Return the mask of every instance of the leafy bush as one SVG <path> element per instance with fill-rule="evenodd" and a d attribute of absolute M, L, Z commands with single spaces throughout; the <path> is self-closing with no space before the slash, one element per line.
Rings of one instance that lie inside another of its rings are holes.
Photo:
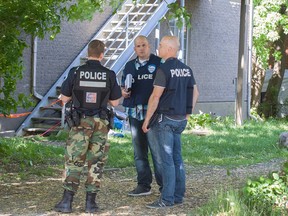
<path fill-rule="evenodd" d="M 285 211 L 287 201 L 288 193 L 288 163 L 286 162 L 282 171 L 279 173 L 273 172 L 269 177 L 265 178 L 266 177 L 261 177 L 257 180 L 249 180 L 243 190 L 243 196 L 245 200 L 248 207 L 255 209 L 259 211 L 263 211 L 262 215 L 277 215 L 281 213 L 279 212 Z"/>
<path fill-rule="evenodd" d="M 234 119 L 228 116 L 223 117 L 219 116 L 217 116 L 214 114 L 210 113 L 206 113 L 200 112 L 200 114 L 193 114 L 189 116 L 187 127 L 188 129 L 195 128 L 210 128 L 211 126 L 219 124 L 223 125 L 233 125 Z"/>
<path fill-rule="evenodd" d="M 187 214 L 190 216 L 195 216 L 193 215 L 202 216 L 255 216 L 260 216 L 258 215 L 262 214 L 254 209 L 248 209 L 240 195 L 238 190 L 230 189 L 226 191 L 222 189 L 222 190 L 217 191 L 216 189 L 215 193 L 207 203 L 200 207 L 195 210 L 197 211 Z"/>
<path fill-rule="evenodd" d="M 211 124 L 215 123 L 217 121 L 218 117 L 214 117 L 213 115 L 206 113 L 201 113 L 199 114 L 194 114 L 189 117 L 188 122 L 188 127 L 192 128 L 196 128 L 198 127 L 203 128 L 211 126 Z"/>

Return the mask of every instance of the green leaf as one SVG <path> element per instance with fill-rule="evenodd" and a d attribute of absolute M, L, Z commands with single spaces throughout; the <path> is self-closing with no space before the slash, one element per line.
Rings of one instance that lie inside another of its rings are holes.
<path fill-rule="evenodd" d="M 272 173 L 273 179 L 278 180 L 279 180 L 279 175 L 277 173 L 273 173 L 273 175 Z"/>

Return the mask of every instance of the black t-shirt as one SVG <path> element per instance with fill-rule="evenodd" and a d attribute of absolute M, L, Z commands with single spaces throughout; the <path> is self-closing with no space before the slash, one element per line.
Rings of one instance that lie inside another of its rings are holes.
<path fill-rule="evenodd" d="M 67 77 L 62 84 L 61 89 L 61 94 L 62 94 L 68 97 L 71 97 L 75 78 L 75 71 L 84 68 L 88 70 L 97 72 L 100 71 L 105 71 L 107 74 L 110 84 L 110 91 L 109 100 L 116 100 L 120 98 L 122 96 L 120 87 L 117 82 L 115 72 L 110 70 L 106 67 L 102 66 L 100 62 L 95 60 L 88 60 L 84 65 L 77 67 L 72 68 L 69 72 L 69 73 Z"/>
<path fill-rule="evenodd" d="M 189 107 L 190 99 L 189 93 L 187 93 L 187 88 L 192 88 L 196 84 L 191 68 L 190 68 L 175 58 L 168 58 L 165 63 L 158 68 L 154 81 L 153 86 L 159 86 L 165 88 L 164 92 L 159 101 L 158 109 L 162 107 L 178 110 L 182 107 L 182 110 L 185 106 Z M 167 112 L 166 116 L 172 119 L 179 120 L 185 119 L 187 115 L 179 114 L 168 114 Z M 182 100 L 178 100 L 183 95 L 187 95 L 189 97 Z M 174 79 L 178 77 L 178 81 L 171 81 L 172 77 L 176 77 Z M 172 95 L 171 92 L 176 92 Z M 163 101 L 166 101 L 165 106 Z M 176 94 L 178 96 L 172 96 Z M 189 100 L 185 102 L 184 100 Z M 192 100 L 192 94 L 191 97 Z M 173 75 L 172 73 L 173 70 Z"/>

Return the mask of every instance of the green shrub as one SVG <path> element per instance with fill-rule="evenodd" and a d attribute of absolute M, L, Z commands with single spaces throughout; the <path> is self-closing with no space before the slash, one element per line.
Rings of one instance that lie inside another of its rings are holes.
<path fill-rule="evenodd" d="M 213 115 L 206 113 L 199 113 L 201 114 L 196 114 L 190 115 L 189 119 L 188 120 L 188 127 L 191 128 L 196 128 L 198 127 L 203 128 L 211 126 L 211 124 L 215 123 L 218 119 L 220 117 L 214 117 Z"/>
<path fill-rule="evenodd" d="M 288 175 L 287 171 L 288 163 L 286 162 L 282 171 L 278 173 L 274 172 L 268 178 L 262 177 L 256 180 L 248 180 L 243 190 L 243 196 L 248 207 L 255 209 L 258 211 L 263 211 L 262 215 L 277 215 L 286 210 L 285 210 L 287 201 L 288 193 Z"/>

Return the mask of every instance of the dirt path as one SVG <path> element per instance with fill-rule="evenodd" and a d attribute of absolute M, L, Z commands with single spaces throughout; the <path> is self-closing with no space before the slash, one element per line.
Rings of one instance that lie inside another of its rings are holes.
<path fill-rule="evenodd" d="M 96 215 L 106 216 L 115 215 L 140 216 L 149 215 L 162 216 L 166 215 L 173 216 L 184 216 L 189 215 L 197 207 L 205 203 L 217 189 L 230 187 L 232 185 L 234 188 L 242 185 L 248 177 L 264 175 L 272 171 L 279 170 L 283 161 L 278 160 L 274 160 L 269 162 L 246 167 L 229 170 L 229 176 L 226 169 L 221 167 L 208 166 L 186 167 L 187 179 L 187 190 L 184 204 L 167 210 L 151 210 L 146 208 L 145 205 L 157 199 L 159 195 L 157 186 L 153 185 L 153 192 L 150 196 L 135 198 L 127 196 L 127 192 L 135 187 L 135 173 L 133 168 L 117 170 L 106 170 L 104 176 L 101 191 L 97 197 L 101 211 Z M 60 170 L 57 178 L 32 178 L 29 180 L 20 182 L 0 182 L 0 216 L 17 215 L 25 215 L 30 216 L 39 215 L 43 216 L 64 215 L 53 211 L 54 205 L 61 199 L 63 191 L 61 187 L 61 174 Z M 84 207 L 85 197 L 83 184 L 74 198 L 73 207 L 73 213 L 65 215 L 75 216 L 80 215 L 90 215 L 84 213 Z"/>

